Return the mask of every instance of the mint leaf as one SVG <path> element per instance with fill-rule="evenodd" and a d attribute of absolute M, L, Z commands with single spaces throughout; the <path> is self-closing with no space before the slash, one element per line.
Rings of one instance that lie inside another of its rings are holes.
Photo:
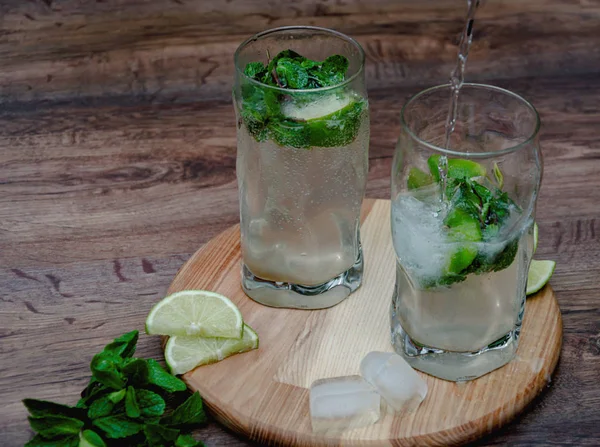
<path fill-rule="evenodd" d="M 125 408 L 127 416 L 131 418 L 138 418 L 141 414 L 140 409 L 137 402 L 135 389 L 131 386 L 128 386 L 126 393 L 125 400 Z"/>
<path fill-rule="evenodd" d="M 107 397 L 112 403 L 116 404 L 123 400 L 124 396 L 125 398 L 126 391 L 127 390 L 123 389 L 119 391 L 116 391 L 107 395 Z"/>
<path fill-rule="evenodd" d="M 72 435 L 64 437 L 60 437 L 56 438 L 50 440 L 45 438 L 40 435 L 37 435 L 24 445 L 24 447 L 78 447 L 80 441 L 78 435 Z"/>
<path fill-rule="evenodd" d="M 164 399 L 158 394 L 148 390 L 142 389 L 138 389 L 136 392 L 136 397 L 138 406 L 142 417 L 153 417 L 160 416 L 164 413 L 166 406 Z"/>
<path fill-rule="evenodd" d="M 110 392 L 110 389 L 92 377 L 89 382 L 87 386 L 81 393 L 81 398 L 78 402 L 76 406 L 78 408 L 87 408 L 92 401 L 104 394 Z"/>
<path fill-rule="evenodd" d="M 143 426 L 141 423 L 132 420 L 123 415 L 119 415 L 115 416 L 110 416 L 94 420 L 93 425 L 103 430 L 108 438 L 116 439 L 123 438 L 134 435 L 142 430 Z"/>
<path fill-rule="evenodd" d="M 118 355 L 109 351 L 103 351 L 94 356 L 90 365 L 90 366 L 94 379 L 107 387 L 119 390 L 125 387 L 125 381 L 123 376 L 118 369 L 122 365 L 123 361 Z"/>
<path fill-rule="evenodd" d="M 333 86 L 341 83 L 345 80 L 345 75 L 349 65 L 349 61 L 346 57 L 339 55 L 331 55 L 318 67 L 313 67 L 310 73 L 318 82 L 319 87 Z"/>
<path fill-rule="evenodd" d="M 144 434 L 146 435 L 146 439 L 150 447 L 172 446 L 174 441 L 176 440 L 179 434 L 179 429 L 173 429 L 156 424 L 146 424 L 144 427 Z"/>
<path fill-rule="evenodd" d="M 127 384 L 133 384 L 138 386 L 142 386 L 148 383 L 149 369 L 146 359 L 136 358 L 134 359 L 129 359 L 125 361 L 125 365 L 121 369 L 121 373 L 125 375 L 127 379 Z"/>
<path fill-rule="evenodd" d="M 267 68 L 265 67 L 263 63 L 259 62 L 252 62 L 247 64 L 244 70 L 244 74 L 249 77 L 260 82 L 262 80 L 266 73 Z"/>
<path fill-rule="evenodd" d="M 67 435 L 78 434 L 84 424 L 81 420 L 69 417 L 57 415 L 48 415 L 40 417 L 29 416 L 28 418 L 31 428 L 45 438 L 50 438 Z"/>
<path fill-rule="evenodd" d="M 301 62 L 306 59 L 302 56 L 294 51 L 287 49 L 289 50 L 284 50 L 279 53 L 269 62 L 265 75 L 261 81 L 262 83 L 273 86 L 279 86 L 275 77 L 276 72 L 276 68 L 278 64 L 281 59 L 286 59 L 293 60 Z"/>
<path fill-rule="evenodd" d="M 80 438 L 78 447 L 106 447 L 106 444 L 102 438 L 95 432 L 91 430 L 85 430 L 79 434 L 79 438 Z"/>
<path fill-rule="evenodd" d="M 275 69 L 279 81 L 278 83 L 280 87 L 294 89 L 303 89 L 308 86 L 309 78 L 307 70 L 299 63 L 295 60 L 288 58 L 280 58 Z"/>
<path fill-rule="evenodd" d="M 187 385 L 181 380 L 167 372 L 155 359 L 147 359 L 148 373 L 148 383 L 159 387 L 168 392 L 186 391 Z"/>
<path fill-rule="evenodd" d="M 29 412 L 31 416 L 35 417 L 54 416 L 62 416 L 80 419 L 85 418 L 85 411 L 78 408 L 47 401 L 27 398 L 23 400 L 23 403 Z"/>
<path fill-rule="evenodd" d="M 127 358 L 132 357 L 135 352 L 137 341 L 138 341 L 139 333 L 137 330 L 134 330 L 121 336 L 117 338 L 112 342 L 104 347 L 103 352 L 109 352 L 119 356 L 123 358 Z"/>
<path fill-rule="evenodd" d="M 115 404 L 109 396 L 104 396 L 94 401 L 90 406 L 87 414 L 89 419 L 95 419 L 107 416 L 113 411 Z"/>
<path fill-rule="evenodd" d="M 199 441 L 196 441 L 191 435 L 187 434 L 188 435 L 181 435 L 177 438 L 175 443 L 175 447 L 204 447 L 203 443 Z"/>
<path fill-rule="evenodd" d="M 162 422 L 170 426 L 183 426 L 195 424 L 200 424 L 206 422 L 206 416 L 204 411 L 201 397 L 199 393 L 195 391 L 187 400 L 174 410 L 172 414 L 162 419 L 161 422 Z"/>

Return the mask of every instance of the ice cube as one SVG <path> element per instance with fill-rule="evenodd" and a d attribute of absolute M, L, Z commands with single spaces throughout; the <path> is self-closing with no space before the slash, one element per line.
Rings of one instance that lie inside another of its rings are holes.
<path fill-rule="evenodd" d="M 310 389 L 310 412 L 313 431 L 317 433 L 338 433 L 342 431 L 374 424 L 379 420 L 381 400 L 380 396 L 375 389 L 361 377 L 357 375 L 322 379 L 314 381 Z"/>
<path fill-rule="evenodd" d="M 439 204 L 430 204 L 411 196 L 399 195 L 392 205 L 392 237 L 396 253 L 405 269 L 409 270 L 418 278 L 439 278 L 447 268 L 448 260 L 451 255 L 452 246 L 448 244 L 444 222 L 444 213 Z"/>
<path fill-rule="evenodd" d="M 410 365 L 400 356 L 394 353 L 373 351 L 366 355 L 361 362 L 360 367 L 361 374 L 370 384 L 374 386 L 390 407 L 397 412 L 405 410 L 412 411 L 416 409 L 427 395 L 427 385 Z"/>

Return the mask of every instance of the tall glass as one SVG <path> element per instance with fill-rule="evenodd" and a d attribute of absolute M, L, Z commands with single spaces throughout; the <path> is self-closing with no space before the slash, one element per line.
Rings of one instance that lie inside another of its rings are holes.
<path fill-rule="evenodd" d="M 391 310 L 391 335 L 394 348 L 415 368 L 446 380 L 458 381 L 474 379 L 510 362 L 516 352 L 524 310 L 527 275 L 533 250 L 533 227 L 536 201 L 542 173 L 541 156 L 538 143 L 539 117 L 533 106 L 514 93 L 488 85 L 464 84 L 460 91 L 455 129 L 447 145 L 445 125 L 451 86 L 443 85 L 423 91 L 408 101 L 401 113 L 402 128 L 394 158 L 392 172 L 392 236 L 397 258 L 397 275 Z"/>
<path fill-rule="evenodd" d="M 316 27 L 285 27 L 262 32 L 242 43 L 235 54 L 235 82 L 233 94 L 237 120 L 237 174 L 239 190 L 242 257 L 242 287 L 248 296 L 268 306 L 313 309 L 329 307 L 340 302 L 362 284 L 363 261 L 359 233 L 360 210 L 365 191 L 368 169 L 369 121 L 367 94 L 364 81 L 364 53 L 359 44 L 341 33 Z M 263 84 L 245 75 L 244 70 L 248 63 L 259 61 L 266 65 L 278 52 L 290 49 L 312 60 L 322 61 L 333 55 L 343 55 L 350 61 L 345 79 L 335 86 L 312 89 L 287 89 Z M 270 111 L 270 118 L 264 119 L 264 110 Z"/>

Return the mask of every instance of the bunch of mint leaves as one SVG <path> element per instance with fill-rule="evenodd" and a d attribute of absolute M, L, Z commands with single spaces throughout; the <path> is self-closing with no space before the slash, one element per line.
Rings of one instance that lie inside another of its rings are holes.
<path fill-rule="evenodd" d="M 308 122 L 284 116 L 281 105 L 286 101 L 292 101 L 301 104 L 316 100 L 323 94 L 351 94 L 341 89 L 335 93 L 293 93 L 299 89 L 307 90 L 335 86 L 344 81 L 349 64 L 348 59 L 341 55 L 331 55 L 323 61 L 313 61 L 289 49 L 279 53 L 265 65 L 261 62 L 250 62 L 246 66 L 243 74 L 261 84 L 243 82 L 241 88 L 242 103 L 240 112 L 242 121 L 251 135 L 259 142 L 271 139 L 281 146 L 288 146 L 299 148 L 343 146 L 349 144 L 355 139 L 359 129 L 365 100 L 359 99 L 323 120 L 312 120 Z M 289 90 L 285 94 L 268 86 Z"/>
<path fill-rule="evenodd" d="M 30 426 L 37 434 L 24 447 L 109 447 L 116 446 L 139 447 L 199 447 L 205 445 L 185 432 L 206 421 L 201 397 L 197 392 L 189 396 L 185 383 L 167 372 L 155 359 L 133 358 L 138 338 L 138 331 L 132 331 L 117 338 L 92 358 L 91 366 L 92 376 L 75 407 L 36 399 L 27 399 L 23 401 L 30 414 L 29 418 Z"/>
<path fill-rule="evenodd" d="M 451 209 L 457 209 L 464 212 L 480 225 L 483 243 L 495 240 L 503 224 L 509 219 L 511 212 L 521 212 L 521 208 L 504 192 L 497 188 L 489 188 L 469 178 L 448 178 L 446 185 L 446 197 L 450 198 Z M 449 285 L 453 283 L 464 281 L 469 274 L 479 274 L 502 271 L 511 265 L 517 253 L 519 235 L 516 235 L 506 246 L 502 251 L 492 256 L 479 252 L 470 265 L 460 272 L 446 275 L 439 280 L 438 285 Z"/>
<path fill-rule="evenodd" d="M 434 155 L 428 158 L 429 174 L 415 167 L 410 169 L 407 184 L 409 190 L 427 187 L 435 182 L 444 189 L 444 197 L 448 202 L 449 207 L 444 223 L 452 241 L 460 244 L 458 255 L 467 259 L 468 265 L 462 265 L 461 271 L 447 271 L 440 277 L 420 279 L 421 285 L 427 289 L 445 286 L 464 281 L 469 274 L 481 274 L 500 271 L 511 265 L 517 253 L 520 234 L 515 235 L 499 253 L 490 255 L 483 250 L 478 249 L 475 243 L 492 243 L 498 236 L 503 225 L 509 220 L 511 213 L 522 213 L 521 208 L 504 192 L 485 177 L 483 184 L 477 181 L 486 170 L 481 166 L 471 161 L 469 165 L 456 166 L 447 166 L 445 183 L 442 182 L 440 171 L 441 157 Z M 497 182 L 503 183 L 501 172 L 496 165 L 494 172 Z M 448 163 L 458 159 L 447 159 Z"/>

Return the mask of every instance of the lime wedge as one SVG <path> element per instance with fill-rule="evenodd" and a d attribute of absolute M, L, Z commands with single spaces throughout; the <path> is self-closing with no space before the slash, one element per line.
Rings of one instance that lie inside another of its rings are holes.
<path fill-rule="evenodd" d="M 534 222 L 533 235 L 534 238 L 533 253 L 535 253 L 537 249 L 538 243 L 538 226 L 536 222 Z"/>
<path fill-rule="evenodd" d="M 202 365 L 213 363 L 235 354 L 249 351 L 258 348 L 259 343 L 258 336 L 254 330 L 245 324 L 243 327 L 243 337 L 239 340 L 220 338 L 188 337 L 170 337 L 165 348 L 165 358 L 172 374 L 182 374 Z"/>
<path fill-rule="evenodd" d="M 530 295 L 537 292 L 548 282 L 554 271 L 556 265 L 555 261 L 544 260 L 542 261 L 532 260 L 528 274 L 527 282 L 526 295 Z"/>
<path fill-rule="evenodd" d="M 243 331 L 243 320 L 239 309 L 226 297 L 217 293 L 201 290 L 186 290 L 169 295 L 154 306 L 146 320 L 146 333 L 151 334 L 177 336 L 219 337 L 240 339 Z"/>
<path fill-rule="evenodd" d="M 464 178 L 485 177 L 486 173 L 486 168 L 482 165 L 471 160 L 463 159 L 455 159 L 447 158 L 447 176 L 451 178 Z M 439 182 L 440 178 L 439 165 L 440 159 L 440 155 L 432 155 L 427 162 L 431 173 L 435 180 Z"/>

